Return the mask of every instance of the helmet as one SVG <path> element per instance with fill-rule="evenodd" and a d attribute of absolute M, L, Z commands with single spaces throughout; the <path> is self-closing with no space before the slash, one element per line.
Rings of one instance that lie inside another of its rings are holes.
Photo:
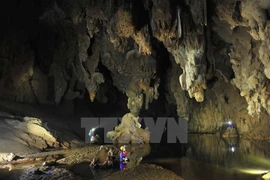
<path fill-rule="evenodd" d="M 125 150 L 125 146 L 121 146 L 120 149 L 121 151 Z"/>

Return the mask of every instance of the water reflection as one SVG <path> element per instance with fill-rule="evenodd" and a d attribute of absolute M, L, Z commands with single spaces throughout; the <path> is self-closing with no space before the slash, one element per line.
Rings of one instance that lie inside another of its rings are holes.
<path fill-rule="evenodd" d="M 190 135 L 188 141 L 188 145 L 164 145 L 157 148 L 153 147 L 152 150 L 151 155 L 156 151 L 160 151 L 160 153 L 156 153 L 156 156 L 152 156 L 144 161 L 148 163 L 155 163 L 173 171 L 177 174 L 188 180 L 205 179 L 209 180 L 214 179 L 241 179 L 245 180 L 252 179 L 256 179 L 260 177 L 260 175 L 270 170 L 270 142 L 252 141 L 236 138 L 225 138 L 215 135 Z M 173 146 L 166 150 L 161 150 L 163 146 Z M 163 157 L 165 153 L 168 157 Z M 169 154 L 175 154 L 172 156 Z"/>
<path fill-rule="evenodd" d="M 260 179 L 261 174 L 265 173 L 270 170 L 270 142 L 252 141 L 236 138 L 225 138 L 215 135 L 189 135 L 188 144 L 152 144 L 150 149 L 150 144 L 142 145 L 127 145 L 126 148 L 128 161 L 126 165 L 125 169 L 132 168 L 142 163 L 151 163 L 159 165 L 172 171 L 187 180 L 226 180 L 230 179 L 245 180 L 255 180 Z M 99 177 L 104 177 L 114 172 L 119 171 L 121 165 L 115 164 L 114 168 L 104 170 L 104 169 L 97 168 L 89 170 L 89 163 L 77 164 L 70 168 L 70 170 L 84 177 L 94 178 L 94 176 Z M 111 148 L 117 149 L 116 157 L 122 145 L 117 145 L 115 146 L 106 146 L 108 150 Z M 107 160 L 106 153 L 104 154 L 100 154 L 103 160 Z M 7 177 L 8 175 L 2 174 L 2 176 Z M 98 162 L 103 163 L 103 161 Z M 0 174 L 4 172 L 3 170 Z"/>
<path fill-rule="evenodd" d="M 188 179 L 197 179 L 201 178 L 210 179 L 255 179 L 261 174 L 270 169 L 270 148 L 270 143 L 266 142 L 254 142 L 242 139 L 234 138 L 222 138 L 218 136 L 211 135 L 207 135 L 199 136 L 194 135 L 189 137 L 189 148 L 187 152 L 186 157 L 182 159 L 181 166 L 189 168 L 183 170 L 181 174 L 185 177 L 188 177 Z M 189 169 L 193 169 L 193 171 L 187 170 Z"/>
<path fill-rule="evenodd" d="M 221 137 L 210 135 L 212 136 L 189 136 L 189 149 L 187 155 L 189 159 L 203 160 L 204 162 L 208 162 L 214 164 L 220 165 L 227 168 L 238 168 L 240 167 L 245 168 L 249 168 L 252 166 L 259 168 L 270 168 L 270 142 L 252 141 L 247 140 L 234 138 L 219 138 Z"/>

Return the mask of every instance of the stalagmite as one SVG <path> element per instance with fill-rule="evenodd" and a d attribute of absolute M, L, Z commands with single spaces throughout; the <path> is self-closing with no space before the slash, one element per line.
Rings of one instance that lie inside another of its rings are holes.
<path fill-rule="evenodd" d="M 129 114 L 124 115 L 122 119 L 121 124 L 116 127 L 114 131 L 111 131 L 107 133 L 107 137 L 111 139 L 113 142 L 114 143 L 127 144 L 131 143 L 132 144 L 140 144 L 149 143 L 150 141 L 150 135 L 148 130 L 147 129 L 143 129 L 141 128 L 141 124 L 138 122 L 139 118 L 140 117 L 135 116 L 131 113 L 127 113 Z"/>

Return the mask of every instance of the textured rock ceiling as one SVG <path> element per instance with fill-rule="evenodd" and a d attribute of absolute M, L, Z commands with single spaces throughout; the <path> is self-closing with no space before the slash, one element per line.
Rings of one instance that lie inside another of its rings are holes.
<path fill-rule="evenodd" d="M 97 102 L 107 103 L 112 101 L 111 97 L 115 95 L 111 89 L 115 88 L 127 96 L 127 106 L 133 114 L 138 114 L 142 108 L 149 109 L 149 103 L 164 97 L 163 102 L 165 107 L 176 106 L 178 116 L 190 119 L 191 130 L 195 132 L 214 132 L 218 130 L 222 122 L 227 119 L 234 119 L 235 123 L 239 125 L 239 131 L 244 133 L 249 131 L 260 122 L 261 126 L 266 123 L 270 112 L 269 88 L 270 68 L 269 58 L 270 32 L 270 0 L 227 0 L 180 0 L 135 0 L 131 1 L 117 0 L 90 1 L 82 0 L 78 1 L 72 0 L 31 1 L 25 2 L 14 0 L 7 2 L 1 2 L 1 22 L 3 22 L 0 37 L 0 94 L 1 98 L 24 103 L 53 104 L 60 105 L 64 102 L 88 96 L 89 102 Z M 12 10 L 16 13 L 7 13 Z"/>

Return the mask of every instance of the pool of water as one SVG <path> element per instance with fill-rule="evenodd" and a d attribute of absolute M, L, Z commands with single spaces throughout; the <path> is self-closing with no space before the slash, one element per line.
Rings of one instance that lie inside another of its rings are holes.
<path fill-rule="evenodd" d="M 128 146 L 128 150 L 130 154 L 127 168 L 131 168 L 142 163 L 155 164 L 172 171 L 187 180 L 255 180 L 259 180 L 262 174 L 270 170 L 270 142 L 260 141 L 251 141 L 242 139 L 232 138 L 224 139 L 215 135 L 189 135 L 187 144 L 154 144 L 142 146 Z M 68 168 L 69 169 L 82 177 L 87 177 L 90 179 L 97 175 L 97 176 L 101 176 L 112 173 L 116 171 L 120 171 L 119 164 L 113 168 L 104 170 L 98 169 L 93 170 L 89 169 L 89 163 L 80 163 Z M 0 179 L 18 179 L 19 176 L 23 170 L 14 170 L 10 171 L 6 170 L 0 170 Z"/>
<path fill-rule="evenodd" d="M 147 156 L 143 158 L 142 163 L 150 163 L 158 165 L 170 170 L 188 180 L 226 180 L 230 179 L 243 180 L 259 180 L 262 174 L 270 170 L 270 142 L 252 141 L 235 138 L 230 138 L 224 139 L 215 135 L 190 135 L 188 139 L 188 144 L 153 144 L 151 148 L 151 153 Z"/>
<path fill-rule="evenodd" d="M 20 174 L 23 172 L 20 170 L 14 170 L 11 172 L 7 170 L 0 170 L 0 180 L 18 180 L 20 176 Z"/>

